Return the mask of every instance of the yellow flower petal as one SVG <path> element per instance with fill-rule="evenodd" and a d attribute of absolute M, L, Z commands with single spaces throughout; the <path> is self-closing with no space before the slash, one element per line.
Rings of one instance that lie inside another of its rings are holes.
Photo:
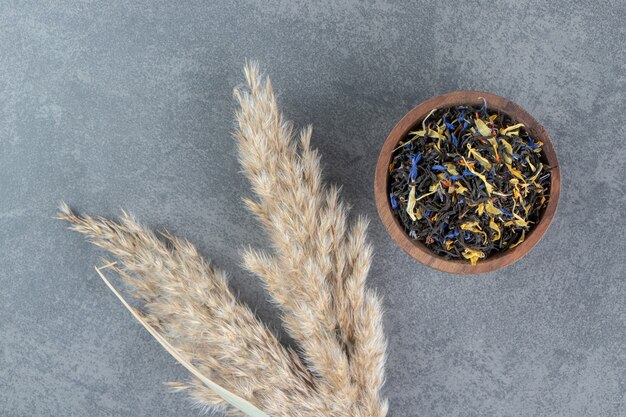
<path fill-rule="evenodd" d="M 441 140 L 444 136 L 442 135 L 438 132 L 432 129 L 429 129 L 428 133 L 428 137 L 433 138 L 435 138 Z"/>
<path fill-rule="evenodd" d="M 456 168 L 455 164 L 451 163 L 445 163 L 442 165 L 444 165 L 449 173 L 453 175 L 459 175 L 459 173 Z"/>
<path fill-rule="evenodd" d="M 493 137 L 492 137 L 488 139 L 489 142 L 492 146 L 494 150 L 495 160 L 498 161 L 499 161 L 499 156 L 497 142 L 495 138 Z"/>
<path fill-rule="evenodd" d="M 541 163 L 539 163 L 539 165 L 536 170 L 532 177 L 530 177 L 528 181 L 534 183 L 535 185 L 540 187 L 539 184 L 535 183 L 535 182 L 537 178 L 541 172 L 543 168 L 543 164 Z"/>
<path fill-rule="evenodd" d="M 492 136 L 492 132 L 490 128 L 488 127 L 484 121 L 478 118 L 479 119 L 475 119 L 475 123 L 479 133 L 484 137 L 487 138 Z"/>
<path fill-rule="evenodd" d="M 518 226 L 521 227 L 528 227 L 529 225 L 529 223 L 525 220 L 521 218 L 517 218 L 512 221 Z"/>
<path fill-rule="evenodd" d="M 415 214 L 414 210 L 416 203 L 416 193 L 415 186 L 412 186 L 410 191 L 409 194 L 409 199 L 406 211 L 411 219 L 416 222 L 417 218 Z"/>
<path fill-rule="evenodd" d="M 481 251 L 476 250 L 468 248 L 465 248 L 465 249 L 462 254 L 463 257 L 470 260 L 472 266 L 475 266 L 478 260 L 484 258 L 485 254 Z"/>
<path fill-rule="evenodd" d="M 462 224 L 461 227 L 462 230 L 465 230 L 482 235 L 485 242 L 487 241 L 487 234 L 481 230 L 479 225 L 477 221 L 472 221 L 474 222 L 467 222 Z"/>
<path fill-rule="evenodd" d="M 501 134 L 506 134 L 514 130 L 516 130 L 522 127 L 526 127 L 525 126 L 523 123 L 520 123 L 513 125 L 506 128 L 500 131 Z"/>
<path fill-rule="evenodd" d="M 528 156 L 527 157 L 526 155 L 525 160 L 528 164 L 530 168 L 534 171 L 536 169 L 534 165 L 531 162 Z"/>
<path fill-rule="evenodd" d="M 508 152 L 502 154 L 502 156 L 506 164 L 512 164 L 513 159 L 512 158 L 513 151 L 512 146 L 504 139 L 500 139 L 500 143 L 507 151 Z"/>
<path fill-rule="evenodd" d="M 511 174 L 523 181 L 524 181 L 524 177 L 522 175 L 521 171 L 518 170 L 514 168 L 509 164 L 507 163 L 506 165 Z"/>
<path fill-rule="evenodd" d="M 493 240 L 495 241 L 499 240 L 501 236 L 501 232 L 499 227 L 496 222 L 492 219 L 490 219 L 489 227 L 497 233 Z"/>
<path fill-rule="evenodd" d="M 454 184 L 456 193 L 459 194 L 464 194 L 468 189 L 458 182 L 455 182 Z"/>
<path fill-rule="evenodd" d="M 480 162 L 483 167 L 488 170 L 492 169 L 491 168 L 491 163 L 485 158 L 476 150 L 472 148 L 469 142 L 467 146 L 469 151 L 469 155 L 470 155 L 479 162 Z"/>
<path fill-rule="evenodd" d="M 422 124 L 422 130 L 426 131 L 426 122 L 429 118 L 437 109 L 434 109 L 423 119 Z"/>
<path fill-rule="evenodd" d="M 431 192 L 422 195 L 414 201 L 419 201 L 424 198 L 435 193 L 439 189 L 440 185 L 440 183 L 439 182 L 432 184 L 429 189 L 430 191 Z M 409 203 L 410 205 L 410 200 Z"/>
<path fill-rule="evenodd" d="M 500 215 L 503 213 L 495 207 L 492 202 L 493 201 L 488 200 L 485 204 L 485 208 L 487 212 L 487 213 L 495 215 Z"/>
<path fill-rule="evenodd" d="M 472 221 L 470 222 L 466 222 L 461 225 L 461 229 L 470 231 L 479 232 L 481 231 L 480 226 L 478 221 Z"/>
<path fill-rule="evenodd" d="M 476 171 L 472 166 L 468 164 L 464 157 L 462 157 L 466 167 L 468 168 L 468 170 L 481 179 L 485 185 L 488 195 L 492 196 L 491 195 L 494 189 L 494 188 L 491 184 L 487 182 L 486 177 L 482 174 Z"/>
<path fill-rule="evenodd" d="M 513 248 L 520 244 L 524 241 L 525 237 L 525 231 L 522 231 L 522 233 L 518 241 L 509 247 L 512 248 Z"/>

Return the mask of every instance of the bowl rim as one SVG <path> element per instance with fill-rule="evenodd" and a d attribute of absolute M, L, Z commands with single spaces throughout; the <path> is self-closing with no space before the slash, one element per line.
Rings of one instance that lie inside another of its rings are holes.
<path fill-rule="evenodd" d="M 376 167 L 374 182 L 376 206 L 380 218 L 387 231 L 398 246 L 410 256 L 423 264 L 440 271 L 456 274 L 477 274 L 496 271 L 514 263 L 529 253 L 541 239 L 550 225 L 556 213 L 560 196 L 560 170 L 557 155 L 549 135 L 543 126 L 519 105 L 507 99 L 488 92 L 478 91 L 459 90 L 433 97 L 419 104 L 405 114 L 389 133 L 380 151 Z M 523 122 L 536 139 L 543 142 L 543 153 L 552 169 L 548 203 L 539 220 L 526 236 L 524 242 L 513 248 L 478 261 L 473 267 L 467 260 L 448 260 L 431 252 L 423 243 L 412 239 L 407 235 L 392 211 L 387 193 L 389 182 L 388 168 L 393 151 L 402 138 L 433 109 L 461 105 L 483 105 L 483 97 L 487 102 L 488 108 L 507 114 L 517 122 Z"/>

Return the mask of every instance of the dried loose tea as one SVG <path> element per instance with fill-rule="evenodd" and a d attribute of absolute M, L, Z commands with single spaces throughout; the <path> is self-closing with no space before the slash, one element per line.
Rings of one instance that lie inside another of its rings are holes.
<path fill-rule="evenodd" d="M 389 202 L 400 223 L 411 238 L 423 243 L 435 253 L 448 259 L 468 259 L 473 266 L 481 259 L 519 245 L 539 218 L 542 209 L 546 206 L 549 193 L 550 171 L 542 151 L 543 142 L 534 139 L 525 125 L 500 112 L 489 109 L 485 100 L 483 107 L 461 106 L 433 110 L 401 141 L 393 152 L 389 170 Z"/>

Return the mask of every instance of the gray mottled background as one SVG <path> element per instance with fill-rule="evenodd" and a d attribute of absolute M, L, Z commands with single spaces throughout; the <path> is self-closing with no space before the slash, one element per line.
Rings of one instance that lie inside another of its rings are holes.
<path fill-rule="evenodd" d="M 285 113 L 299 124 L 314 124 L 314 143 L 322 152 L 326 179 L 344 185 L 344 198 L 373 220 L 370 235 L 377 253 L 369 283 L 385 297 L 385 327 L 390 343 L 385 392 L 391 403 L 390 416 L 626 416 L 626 198 L 625 163 L 626 77 L 626 6 L 624 2 L 517 1 L 497 2 L 422 2 L 276 0 L 224 2 L 133 1 L 129 2 L 2 2 L 0 15 L 0 416 L 193 416 L 199 413 L 181 396 L 169 393 L 161 382 L 182 379 L 188 374 L 126 312 L 92 270 L 102 253 L 52 218 L 61 199 L 84 211 L 116 216 L 123 207 L 152 227 L 165 227 L 197 244 L 202 253 L 232 274 L 232 285 L 263 319 L 277 327 L 276 317 L 256 279 L 240 270 L 238 251 L 245 244 L 264 245 L 265 237 L 239 201 L 250 190 L 240 174 L 230 133 L 233 127 L 232 88 L 242 82 L 241 68 L 245 58 L 256 58 L 273 78 Z M 373 200 L 373 174 L 378 151 L 391 126 L 413 105 L 434 95 L 457 89 L 483 89 L 515 100 L 543 123 L 552 136 L 560 159 L 564 182 L 559 213 L 548 233 L 532 253 L 516 264 L 494 274 L 462 277 L 436 272 L 411 260 L 394 246 L 377 217 Z"/>

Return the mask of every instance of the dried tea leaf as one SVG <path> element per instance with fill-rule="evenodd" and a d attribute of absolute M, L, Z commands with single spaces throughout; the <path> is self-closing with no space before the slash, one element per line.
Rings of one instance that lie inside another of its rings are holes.
<path fill-rule="evenodd" d="M 489 183 L 484 175 L 478 172 L 471 166 L 465 161 L 467 167 L 469 171 L 475 175 L 482 180 L 485 185 L 485 187 L 489 196 L 491 196 L 494 189 L 494 187 Z M 465 160 L 464 157 L 463 160 Z"/>

